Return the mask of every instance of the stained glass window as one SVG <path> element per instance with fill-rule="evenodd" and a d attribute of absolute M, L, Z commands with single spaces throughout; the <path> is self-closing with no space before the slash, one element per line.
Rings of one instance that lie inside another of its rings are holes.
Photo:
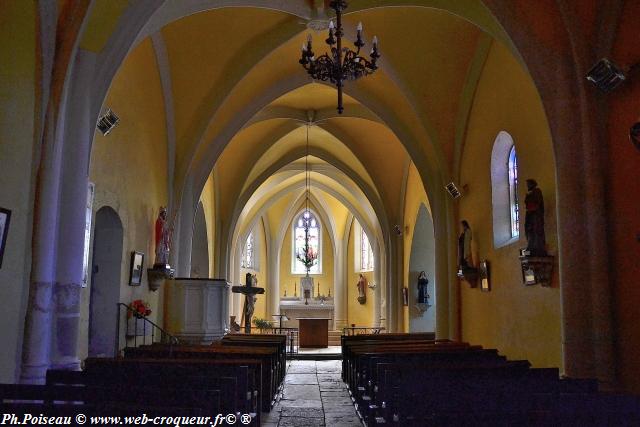
<path fill-rule="evenodd" d="M 364 229 L 360 227 L 361 236 L 360 243 L 360 267 L 361 271 L 373 271 L 374 267 L 374 261 L 373 252 L 367 235 Z"/>
<path fill-rule="evenodd" d="M 321 274 L 320 239 L 320 223 L 312 212 L 304 210 L 294 221 L 293 236 L 292 271 L 293 274 L 306 274 L 306 268 L 304 264 L 299 258 L 305 258 L 305 222 L 308 226 L 309 254 L 311 259 L 316 258 L 311 263 L 309 274 Z"/>
<path fill-rule="evenodd" d="M 513 145 L 509 151 L 508 164 L 509 196 L 511 227 L 511 237 L 514 238 L 519 236 L 519 217 L 518 194 L 518 169 L 515 145 Z"/>
<path fill-rule="evenodd" d="M 243 253 L 242 262 L 242 267 L 249 269 L 255 269 L 256 264 L 255 261 L 255 244 L 253 230 L 247 237 Z"/>

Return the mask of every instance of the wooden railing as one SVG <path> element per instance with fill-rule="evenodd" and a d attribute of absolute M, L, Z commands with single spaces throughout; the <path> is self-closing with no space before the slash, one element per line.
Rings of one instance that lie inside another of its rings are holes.
<path fill-rule="evenodd" d="M 359 335 L 368 334 L 377 334 L 384 333 L 385 327 L 344 327 L 342 335 L 347 336 Z"/>

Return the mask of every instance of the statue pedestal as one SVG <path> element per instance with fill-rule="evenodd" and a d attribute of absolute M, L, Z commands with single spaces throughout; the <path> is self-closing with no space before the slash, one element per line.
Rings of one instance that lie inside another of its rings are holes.
<path fill-rule="evenodd" d="M 520 256 L 522 272 L 523 282 L 526 285 L 532 285 L 539 284 L 545 287 L 551 287 L 554 260 L 554 256 Z"/>
<path fill-rule="evenodd" d="M 458 278 L 465 281 L 469 284 L 471 288 L 477 288 L 478 273 L 478 269 L 471 267 L 465 267 L 458 270 L 457 274 Z"/>
<path fill-rule="evenodd" d="M 221 338 L 229 331 L 229 319 L 228 298 L 230 285 L 226 280 L 218 279 L 207 279 L 177 278 L 173 280 L 167 280 L 165 289 L 166 307 L 164 326 L 167 332 L 183 340 L 201 344 L 208 344 Z"/>

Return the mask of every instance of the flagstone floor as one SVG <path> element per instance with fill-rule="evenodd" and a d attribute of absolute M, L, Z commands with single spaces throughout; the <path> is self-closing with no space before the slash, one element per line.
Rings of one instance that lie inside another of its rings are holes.
<path fill-rule="evenodd" d="M 289 363 L 282 397 L 269 414 L 263 414 L 262 427 L 363 427 L 361 422 L 350 399 L 347 389 L 341 378 L 341 360 L 320 361 L 294 360 Z"/>

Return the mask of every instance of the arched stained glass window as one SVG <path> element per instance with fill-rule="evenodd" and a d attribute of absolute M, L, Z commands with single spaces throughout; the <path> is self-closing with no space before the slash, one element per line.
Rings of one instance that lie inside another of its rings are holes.
<path fill-rule="evenodd" d="M 505 131 L 500 131 L 495 140 L 491 155 L 491 172 L 492 207 L 494 247 L 499 248 L 517 242 L 519 237 L 520 222 L 518 200 L 518 160 L 514 141 L 510 134 Z"/>
<path fill-rule="evenodd" d="M 511 227 L 511 237 L 515 238 L 519 236 L 519 227 L 520 223 L 519 218 L 518 195 L 518 169 L 515 145 L 513 145 L 509 151 L 508 164 L 509 195 Z"/>
<path fill-rule="evenodd" d="M 301 259 L 305 259 L 305 222 L 308 226 L 308 243 L 309 249 L 307 258 L 311 260 L 309 274 L 321 274 L 321 233 L 320 224 L 316 217 L 311 211 L 305 210 L 294 221 L 292 233 L 293 240 L 292 263 L 292 274 L 306 274 L 306 269 L 305 265 Z"/>
<path fill-rule="evenodd" d="M 255 269 L 256 265 L 255 260 L 255 245 L 254 234 L 252 230 L 247 237 L 243 253 L 241 267 L 249 269 Z"/>
<path fill-rule="evenodd" d="M 374 267 L 374 261 L 373 252 L 367 235 L 364 229 L 360 227 L 361 234 L 360 243 L 360 271 L 373 271 Z"/>

